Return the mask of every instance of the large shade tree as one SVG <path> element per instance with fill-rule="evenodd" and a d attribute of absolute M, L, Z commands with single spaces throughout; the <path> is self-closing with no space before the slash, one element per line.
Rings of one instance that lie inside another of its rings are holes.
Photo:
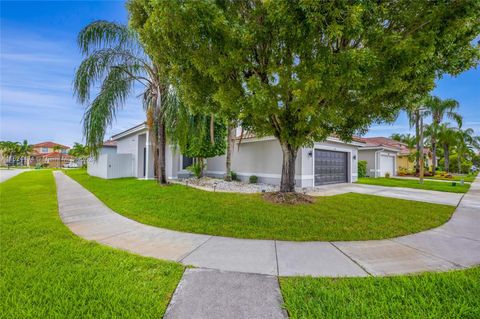
<path fill-rule="evenodd" d="M 260 135 L 275 135 L 284 153 L 280 191 L 285 192 L 295 191 L 295 162 L 299 148 L 325 139 L 332 133 L 345 140 L 351 139 L 354 133 L 365 132 L 371 123 L 393 119 L 401 108 L 414 102 L 433 88 L 435 79 L 445 73 L 457 74 L 478 63 L 478 47 L 471 42 L 479 32 L 480 2 L 472 0 L 432 2 L 422 1 L 337 1 L 333 2 L 313 1 L 235 1 L 221 0 L 173 1 L 129 0 L 130 24 L 139 34 L 147 50 L 156 62 L 165 67 L 178 88 L 183 100 L 191 107 L 202 105 L 210 112 L 238 115 L 244 126 Z"/>

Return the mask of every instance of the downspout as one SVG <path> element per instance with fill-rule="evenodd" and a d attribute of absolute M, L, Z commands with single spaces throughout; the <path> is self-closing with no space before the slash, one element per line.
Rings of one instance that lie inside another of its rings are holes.
<path fill-rule="evenodd" d="M 379 170 L 380 170 L 379 166 L 380 162 L 378 159 L 378 155 L 379 151 L 375 151 L 375 178 L 379 177 L 378 176 Z"/>
<path fill-rule="evenodd" d="M 148 180 L 149 178 L 149 164 L 151 144 L 150 141 L 150 133 L 149 129 L 147 129 L 146 136 L 146 140 L 145 165 L 145 179 Z"/>

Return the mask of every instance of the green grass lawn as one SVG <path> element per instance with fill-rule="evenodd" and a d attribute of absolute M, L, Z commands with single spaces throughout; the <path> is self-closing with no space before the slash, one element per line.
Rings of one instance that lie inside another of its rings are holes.
<path fill-rule="evenodd" d="M 434 273 L 410 276 L 355 278 L 319 278 L 303 277 L 281 278 L 280 282 L 286 308 L 291 318 L 422 318 L 480 318 L 480 267 L 472 269 L 442 273 Z"/>
<path fill-rule="evenodd" d="M 182 231 L 242 238 L 272 239 L 301 241 L 310 240 L 359 240 L 388 238 L 421 231 L 441 225 L 449 219 L 455 207 L 354 193 L 325 197 L 318 197 L 315 203 L 293 206 L 283 205 L 266 202 L 259 194 L 214 193 L 190 188 L 180 185 L 160 186 L 154 181 L 139 180 L 130 178 L 126 179 L 106 180 L 90 176 L 83 170 L 69 170 L 64 172 L 79 182 L 115 211 L 125 216 L 146 224 Z"/>
<path fill-rule="evenodd" d="M 420 184 L 417 180 L 404 179 L 396 178 L 359 178 L 357 183 L 362 184 L 376 185 L 380 186 L 395 187 L 400 187 L 430 190 L 446 192 L 461 193 L 466 193 L 471 186 L 468 184 L 460 185 L 458 182 L 456 186 L 452 186 L 451 183 L 440 182 L 431 180 L 424 180 L 424 184 Z"/>
<path fill-rule="evenodd" d="M 0 218 L 1 240 L 0 271 L 0 318 L 161 318 L 172 294 L 182 275 L 183 267 L 177 264 L 134 255 L 81 239 L 72 233 L 62 223 L 58 214 L 54 179 L 50 170 L 23 173 L 5 182 L 0 185 Z"/>

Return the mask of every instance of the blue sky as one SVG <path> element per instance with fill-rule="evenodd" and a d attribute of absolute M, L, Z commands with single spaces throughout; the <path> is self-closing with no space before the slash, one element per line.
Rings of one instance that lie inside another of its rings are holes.
<path fill-rule="evenodd" d="M 72 82 L 74 71 L 82 59 L 76 45 L 76 36 L 81 28 L 95 20 L 106 20 L 127 23 L 127 14 L 123 1 L 5 1 L 1 0 L 0 21 L 1 25 L 0 78 L 0 102 L 1 109 L 0 140 L 19 140 L 27 139 L 32 143 L 50 140 L 69 145 L 76 141 L 82 142 L 81 122 L 84 106 L 78 104 L 72 95 Z M 473 127 L 480 136 L 480 69 L 467 71 L 456 78 L 447 77 L 439 81 L 434 93 L 443 98 L 453 98 L 459 100 L 461 107 L 460 111 L 464 117 L 465 127 Z M 124 130 L 144 120 L 144 114 L 140 104 L 134 94 L 125 107 L 119 114 L 113 128 L 109 130 L 108 135 Z M 409 133 L 408 121 L 403 113 L 395 123 L 372 126 L 367 136 L 389 136 L 392 132 Z"/>

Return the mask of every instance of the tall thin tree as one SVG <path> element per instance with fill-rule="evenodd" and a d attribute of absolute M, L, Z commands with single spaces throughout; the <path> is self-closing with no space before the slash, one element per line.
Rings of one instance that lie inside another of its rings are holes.
<path fill-rule="evenodd" d="M 159 69 L 145 52 L 139 41 L 136 33 L 124 25 L 105 21 L 95 21 L 80 31 L 77 41 L 79 48 L 85 57 L 75 74 L 74 91 L 80 103 L 89 105 L 84 115 L 83 124 L 83 129 L 86 140 L 86 145 L 92 153 L 96 155 L 103 141 L 107 127 L 111 125 L 119 109 L 123 107 L 128 96 L 134 92 L 135 84 L 143 85 L 142 101 L 147 117 L 147 124 L 152 142 L 153 154 L 157 179 L 160 184 L 165 184 L 167 180 L 165 169 L 165 152 L 166 140 L 163 113 L 164 104 L 168 103 L 169 85 Z M 94 99 L 90 102 L 90 95 L 92 90 L 99 81 L 101 83 L 100 90 Z"/>
<path fill-rule="evenodd" d="M 425 100 L 425 105 L 426 109 L 424 113 L 426 117 L 427 116 L 432 116 L 432 121 L 430 131 L 430 141 L 432 149 L 432 171 L 435 175 L 436 168 L 437 156 L 437 135 L 438 127 L 442 122 L 445 117 L 454 120 L 460 128 L 462 125 L 462 116 L 456 111 L 459 107 L 458 101 L 451 99 L 447 99 L 443 100 L 436 96 L 431 96 Z"/>
<path fill-rule="evenodd" d="M 446 172 L 450 172 L 450 153 L 452 146 L 454 146 L 458 140 L 458 133 L 456 128 L 450 127 L 449 123 L 443 123 L 439 125 L 438 136 L 439 143 L 442 145 L 444 152 L 444 163 Z"/>

